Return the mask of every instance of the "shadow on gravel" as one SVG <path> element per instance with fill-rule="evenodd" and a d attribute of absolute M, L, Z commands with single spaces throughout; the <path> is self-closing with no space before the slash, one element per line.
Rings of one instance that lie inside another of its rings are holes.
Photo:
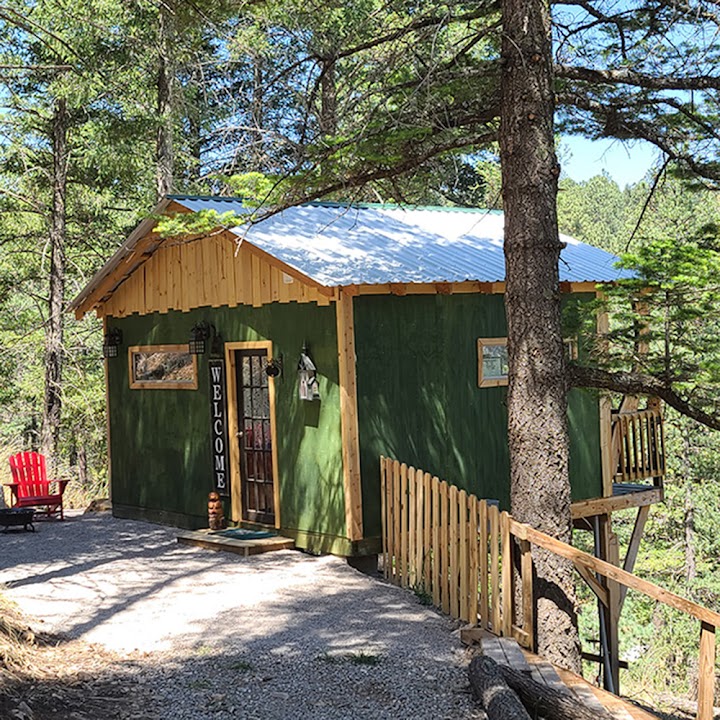
<path fill-rule="evenodd" d="M 277 620 L 252 629 L 252 619 L 243 624 L 231 612 L 208 620 L 208 632 L 195 647 L 161 661 L 146 653 L 122 662 L 103 651 L 84 668 L 71 651 L 77 641 L 64 642 L 58 638 L 57 652 L 76 668 L 77 676 L 68 675 L 62 664 L 53 666 L 58 675 L 44 678 L 17 677 L 0 688 L 0 717 L 10 719 L 23 702 L 30 712 L 25 720 L 207 720 L 238 718 L 245 720 L 404 720 L 482 719 L 484 715 L 473 705 L 461 657 L 451 652 L 450 623 L 418 604 L 412 595 L 380 584 L 380 597 L 359 601 L 356 591 L 322 592 L 313 598 L 285 599 L 265 608 L 266 616 Z"/>
<path fill-rule="evenodd" d="M 312 557 L 286 551 L 247 558 L 179 546 L 169 528 L 86 516 L 67 523 L 43 523 L 37 536 L 0 537 L 0 580 L 28 599 L 37 591 L 70 593 L 79 588 L 91 592 L 80 616 L 65 618 L 63 627 L 69 639 L 115 623 L 120 632 L 139 616 L 146 625 L 138 629 L 150 637 L 165 622 L 176 635 L 170 650 L 132 653 L 124 658 L 73 640 L 58 638 L 54 657 L 42 650 L 47 677 L 5 677 L 0 695 L 0 717 L 9 719 L 24 701 L 32 714 L 22 720 L 102 720 L 298 719 L 436 720 L 484 717 L 471 703 L 460 644 L 450 636 L 453 624 L 419 602 L 413 594 L 358 573 L 336 559 Z M 117 590 L 103 586 L 115 560 L 129 560 Z M 158 601 L 160 612 L 132 615 L 144 601 Z M 91 649 L 80 658 L 73 655 L 79 646 Z M 187 604 L 176 614 L 174 602 Z"/>

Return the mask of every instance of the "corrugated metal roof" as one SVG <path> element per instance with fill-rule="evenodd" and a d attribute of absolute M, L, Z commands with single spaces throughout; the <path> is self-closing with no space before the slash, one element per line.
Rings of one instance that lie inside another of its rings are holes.
<path fill-rule="evenodd" d="M 285 210 L 254 225 L 234 227 L 231 231 L 321 284 L 331 287 L 364 284 L 456 282 L 466 281 L 497 282 L 505 279 L 503 247 L 504 218 L 502 212 L 446 208 L 420 208 L 378 205 L 347 206 L 335 203 L 309 203 Z M 561 253 L 560 280 L 571 282 L 602 282 L 618 280 L 631 274 L 613 267 L 618 258 L 611 254 L 561 234 L 566 246 Z M 238 198 L 171 196 L 172 200 L 192 211 L 214 210 L 220 213 L 231 211 L 240 215 L 249 212 Z"/>

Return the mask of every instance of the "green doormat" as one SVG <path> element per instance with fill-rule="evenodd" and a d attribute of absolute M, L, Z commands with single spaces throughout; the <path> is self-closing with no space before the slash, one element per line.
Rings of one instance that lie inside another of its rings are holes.
<path fill-rule="evenodd" d="M 253 540 L 274 537 L 277 533 L 264 531 L 255 531 L 238 528 L 231 528 L 229 529 L 212 533 L 213 535 L 227 537 L 242 540 Z"/>

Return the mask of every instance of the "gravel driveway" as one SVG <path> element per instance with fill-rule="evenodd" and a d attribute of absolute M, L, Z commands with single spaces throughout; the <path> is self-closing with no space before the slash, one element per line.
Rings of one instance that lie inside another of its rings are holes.
<path fill-rule="evenodd" d="M 333 720 L 337 718 L 402 719 L 482 718 L 468 691 L 465 666 L 468 660 L 450 621 L 418 602 L 414 595 L 353 570 L 340 559 L 331 556 L 315 557 L 288 550 L 247 558 L 177 545 L 173 528 L 116 519 L 105 513 L 71 517 L 64 522 L 37 522 L 37 534 L 13 531 L 0 535 L 0 580 L 7 596 L 32 618 L 33 628 L 99 645 L 119 655 L 124 680 L 144 702 L 118 717 L 188 720 L 217 718 Z"/>

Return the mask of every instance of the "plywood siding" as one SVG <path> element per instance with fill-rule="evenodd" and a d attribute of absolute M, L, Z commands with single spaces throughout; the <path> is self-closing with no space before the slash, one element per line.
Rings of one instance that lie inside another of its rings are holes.
<path fill-rule="evenodd" d="M 98 314 L 124 317 L 132 314 L 165 313 L 171 310 L 188 311 L 195 308 L 245 305 L 257 307 L 273 302 L 311 302 L 327 306 L 332 298 L 331 290 L 323 290 L 296 277 L 292 278 L 260 252 L 246 244 L 241 245 L 239 251 L 233 237 L 224 233 L 184 243 L 169 238 L 116 289 L 112 296 L 98 307 Z"/>
<path fill-rule="evenodd" d="M 343 474 L 338 357 L 335 307 L 320 308 L 311 304 L 292 303 L 257 309 L 250 307 L 207 309 L 109 319 L 109 324 L 123 331 L 123 354 L 129 346 L 186 343 L 192 325 L 206 320 L 213 323 L 227 343 L 259 343 L 272 341 L 273 356 L 284 358 L 285 370 L 274 386 L 278 462 L 277 479 L 280 503 L 279 515 L 282 529 L 294 535 L 311 532 L 314 536 L 299 539 L 298 546 L 323 550 L 347 538 Z M 208 355 L 199 355 L 197 390 L 153 389 L 130 389 L 126 357 L 107 361 L 110 401 L 111 451 L 114 501 L 126 516 L 161 519 L 194 528 L 207 527 L 207 493 L 213 488 L 210 419 Z M 308 345 L 318 369 L 321 400 L 304 401 L 299 398 L 295 368 L 302 345 Z"/>

